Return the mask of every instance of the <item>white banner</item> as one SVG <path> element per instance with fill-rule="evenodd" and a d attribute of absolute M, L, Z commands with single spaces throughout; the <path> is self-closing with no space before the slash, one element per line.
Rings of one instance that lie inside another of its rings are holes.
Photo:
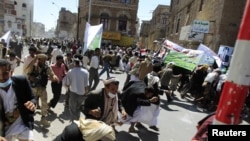
<path fill-rule="evenodd" d="M 91 25 L 87 22 L 86 24 L 84 37 L 83 41 L 84 45 L 82 48 L 82 54 L 84 54 L 86 52 L 87 48 L 88 32 Z"/>
<path fill-rule="evenodd" d="M 162 45 L 163 46 L 167 48 L 175 51 L 180 52 L 184 49 L 185 49 L 185 48 L 175 43 L 168 40 L 165 40 Z"/>
<path fill-rule="evenodd" d="M 6 47 L 8 48 L 9 46 L 9 44 L 11 36 L 11 31 L 8 31 L 8 32 L 4 34 L 1 38 L 2 39 L 4 39 L 7 45 Z"/>
<path fill-rule="evenodd" d="M 215 60 L 214 56 L 218 56 L 217 55 L 215 52 L 205 45 L 203 44 L 201 44 L 199 45 L 197 50 L 201 50 L 204 51 L 204 55 L 202 59 L 201 60 L 200 64 L 207 64 L 211 66 L 213 65 Z M 221 65 L 217 63 L 219 62 L 216 62 L 219 67 Z"/>
<path fill-rule="evenodd" d="M 103 28 L 103 24 L 98 24 L 100 25 L 90 26 L 89 25 L 88 31 L 85 31 L 85 33 L 87 32 L 86 41 L 87 41 L 86 44 L 87 49 L 94 50 L 97 48 L 100 48 L 102 38 Z"/>

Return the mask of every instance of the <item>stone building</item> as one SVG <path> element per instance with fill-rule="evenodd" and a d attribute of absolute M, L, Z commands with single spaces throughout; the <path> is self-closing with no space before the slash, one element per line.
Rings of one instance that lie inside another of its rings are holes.
<path fill-rule="evenodd" d="M 63 7 L 62 7 L 59 13 L 59 17 L 57 21 L 57 24 L 55 32 L 56 37 L 63 39 L 71 39 L 76 37 L 77 27 L 76 29 L 77 25 L 77 13 L 73 13 L 70 11 Z"/>
<path fill-rule="evenodd" d="M 170 26 L 167 30 L 167 33 L 166 37 L 170 40 L 179 44 L 183 46 L 183 47 L 197 49 L 198 45 L 202 43 L 206 45 L 216 52 L 218 51 L 220 45 L 225 45 L 229 46 L 234 47 L 240 25 L 244 10 L 245 5 L 247 0 L 171 0 L 170 14 L 171 12 Z M 201 22 L 208 23 L 208 32 L 199 31 L 201 32 L 192 32 L 192 26 L 195 21 Z M 203 37 L 199 40 L 192 40 L 196 37 L 194 36 L 198 36 Z"/>
<path fill-rule="evenodd" d="M 9 31 L 10 31 L 14 34 L 27 37 L 32 35 L 32 31 L 33 17 L 34 0 L 17 0 L 19 1 L 13 0 L 0 0 L 0 33 L 3 34 Z"/>
<path fill-rule="evenodd" d="M 0 0 L 0 33 L 1 35 L 4 34 L 4 0 Z"/>
<path fill-rule="evenodd" d="M 139 41 L 139 46 L 142 47 L 148 48 L 149 45 L 148 44 L 149 36 L 150 24 L 151 26 L 150 21 L 146 20 L 142 20 L 142 23 L 141 24 L 139 38 L 140 36 Z"/>
<path fill-rule="evenodd" d="M 165 39 L 166 35 L 166 31 L 168 26 L 170 13 L 169 14 L 169 10 L 170 6 L 166 5 L 158 5 L 155 9 L 152 14 L 152 19 L 148 21 L 142 21 L 142 23 L 140 31 L 140 45 L 142 48 L 146 48 L 152 50 L 158 50 L 160 47 L 160 43 Z"/>
<path fill-rule="evenodd" d="M 45 34 L 45 25 L 39 22 L 33 22 L 32 29 L 32 37 L 39 38 L 47 37 Z"/>
<path fill-rule="evenodd" d="M 103 28 L 102 45 L 104 46 L 110 44 L 122 46 L 130 46 L 135 43 L 134 42 L 135 37 L 137 33 L 137 12 L 138 8 L 139 0 L 107 0 L 103 1 L 97 0 L 91 0 L 89 1 L 85 0 L 83 1 L 79 1 L 79 10 L 78 8 L 79 18 L 78 16 L 79 22 L 78 39 L 81 43 L 83 40 L 86 23 L 89 22 L 91 26 L 92 25 L 97 25 L 101 23 L 103 24 Z"/>
<path fill-rule="evenodd" d="M 167 26 L 168 28 L 168 22 L 170 14 L 169 13 L 169 9 L 170 7 L 166 5 L 158 5 L 155 10 L 154 10 L 152 14 L 152 18 L 150 22 L 149 35 L 148 34 L 147 47 L 145 48 L 148 48 L 152 50 L 157 50 L 159 49 L 159 45 L 157 45 L 165 39 L 166 31 Z"/>

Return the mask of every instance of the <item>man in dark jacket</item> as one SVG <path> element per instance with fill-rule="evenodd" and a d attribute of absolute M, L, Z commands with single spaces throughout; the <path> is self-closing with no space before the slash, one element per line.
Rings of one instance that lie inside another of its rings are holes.
<path fill-rule="evenodd" d="M 1 59 L 0 60 L 0 96 L 2 99 L 2 104 L 1 102 L 2 109 L 0 109 L 1 117 L 0 119 L 3 120 L 3 129 L 5 129 L 2 134 L 7 140 L 10 140 L 21 139 L 25 141 L 32 140 L 34 140 L 33 130 L 34 126 L 34 112 L 36 108 L 36 101 L 33 93 L 28 81 L 25 76 L 15 76 L 11 77 L 10 72 L 9 74 L 11 68 L 10 64 L 7 60 Z"/>
<path fill-rule="evenodd" d="M 152 109 L 158 109 L 156 108 L 158 105 L 152 103 L 159 101 L 159 100 L 158 96 L 154 96 L 155 89 L 152 87 L 147 87 L 144 81 L 131 81 L 124 87 L 121 100 L 122 104 L 123 105 L 128 116 L 126 120 L 121 120 L 121 122 L 126 123 L 130 123 L 131 125 L 129 129 L 129 132 L 137 132 L 137 131 L 134 126 L 138 122 L 142 122 L 148 124 L 151 128 L 155 126 L 156 125 L 150 125 L 152 122 L 153 117 L 157 116 L 156 111 L 158 114 L 158 110 L 153 111 Z M 144 112 L 150 113 L 146 116 L 151 116 L 149 117 L 145 117 Z"/>
<path fill-rule="evenodd" d="M 7 141 L 3 138 L 4 134 L 4 119 L 5 117 L 4 116 L 0 116 L 0 141 Z M 0 111 L 1 111 L 0 115 L 4 115 L 3 104 L 2 98 L 0 96 Z"/>
<path fill-rule="evenodd" d="M 87 119 L 93 119 L 102 121 L 109 125 L 113 125 L 117 122 L 118 116 L 118 111 L 120 111 L 125 119 L 126 115 L 125 111 L 120 102 L 118 98 L 119 92 L 118 93 L 119 81 L 115 78 L 108 78 L 107 80 L 103 80 L 104 86 L 104 88 L 98 90 L 94 90 L 92 91 L 88 94 L 83 106 L 83 112 L 85 115 Z"/>

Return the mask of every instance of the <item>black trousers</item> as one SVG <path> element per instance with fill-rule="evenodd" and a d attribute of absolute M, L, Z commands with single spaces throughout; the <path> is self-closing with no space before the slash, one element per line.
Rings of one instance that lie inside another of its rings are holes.
<path fill-rule="evenodd" d="M 99 78 L 98 69 L 95 69 L 91 67 L 89 70 L 89 86 L 90 90 L 95 90 L 98 85 L 99 82 Z M 94 84 L 92 86 L 92 84 L 94 80 Z"/>
<path fill-rule="evenodd" d="M 62 87 L 62 82 L 58 83 L 59 82 L 51 82 L 51 86 L 53 95 L 53 97 L 50 101 L 50 105 L 49 106 L 53 108 L 55 107 L 59 100 L 61 95 Z"/>
<path fill-rule="evenodd" d="M 53 141 L 84 141 L 83 136 L 76 124 L 72 122 L 70 125 L 66 126 L 61 134 L 56 137 Z"/>

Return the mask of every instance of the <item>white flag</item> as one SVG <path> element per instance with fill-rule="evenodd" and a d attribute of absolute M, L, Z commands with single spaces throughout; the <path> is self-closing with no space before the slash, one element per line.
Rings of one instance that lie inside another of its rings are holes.
<path fill-rule="evenodd" d="M 2 39 L 4 39 L 7 45 L 6 46 L 8 49 L 9 45 L 9 44 L 11 36 L 11 31 L 8 31 L 8 32 L 4 34 L 1 38 Z"/>
<path fill-rule="evenodd" d="M 86 52 L 87 48 L 88 32 L 91 25 L 87 22 L 86 24 L 84 37 L 83 41 L 84 45 L 82 49 L 82 54 L 84 54 Z"/>
<path fill-rule="evenodd" d="M 90 26 L 88 30 L 87 41 L 87 49 L 94 50 L 97 48 L 100 48 L 102 38 L 103 28 L 103 24 L 98 24 L 100 25 Z"/>

